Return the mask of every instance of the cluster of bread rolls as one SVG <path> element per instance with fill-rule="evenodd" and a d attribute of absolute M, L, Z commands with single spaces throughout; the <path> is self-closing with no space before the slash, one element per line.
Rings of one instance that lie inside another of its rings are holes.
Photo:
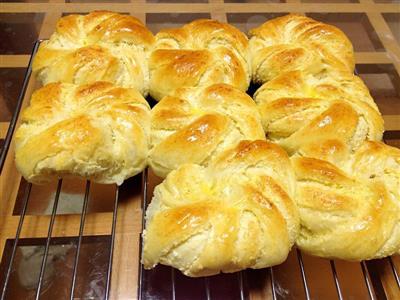
<path fill-rule="evenodd" d="M 80 176 L 99 182 L 121 184 L 123 180 L 140 172 L 148 165 L 161 177 L 167 178 L 156 189 L 146 214 L 146 229 L 143 233 L 142 263 L 149 269 L 160 263 L 176 267 L 189 276 L 203 276 L 249 268 L 263 268 L 284 262 L 293 244 L 312 254 L 324 257 L 358 260 L 387 256 L 400 251 L 400 150 L 381 143 L 384 122 L 362 79 L 354 75 L 354 55 L 352 45 L 343 32 L 336 28 L 299 15 L 289 15 L 271 20 L 250 31 L 249 38 L 231 25 L 212 20 L 196 20 L 177 29 L 162 30 L 154 36 L 142 23 L 133 17 L 110 12 L 96 12 L 83 16 L 72 15 L 60 19 L 55 34 L 40 46 L 32 68 L 45 86 L 33 94 L 30 105 L 22 115 L 22 123 L 16 134 L 16 163 L 23 176 L 34 183 L 64 176 Z M 252 98 L 245 93 L 251 81 L 262 85 Z M 143 96 L 150 95 L 158 102 L 151 110 Z"/>
<path fill-rule="evenodd" d="M 383 119 L 367 88 L 359 77 L 354 75 L 354 58 L 352 45 L 341 31 L 334 27 L 299 15 L 288 15 L 267 22 L 257 28 L 250 31 L 252 56 L 253 78 L 262 85 L 253 96 L 258 105 L 267 138 L 281 145 L 289 153 L 297 178 L 295 201 L 299 210 L 300 220 L 300 231 L 296 243 L 299 248 L 309 253 L 323 257 L 359 260 L 383 257 L 398 252 L 400 248 L 400 150 L 382 143 Z"/>
<path fill-rule="evenodd" d="M 35 183 L 44 183 L 61 177 L 77 176 L 101 183 L 114 183 L 121 184 L 124 180 L 141 172 L 147 165 L 150 142 L 150 106 L 143 97 L 148 94 L 149 82 L 148 60 L 155 41 L 153 34 L 137 19 L 131 16 L 105 11 L 99 11 L 84 15 L 71 15 L 63 17 L 58 21 L 56 30 L 47 41 L 42 42 L 33 61 L 33 71 L 37 78 L 44 86 L 33 94 L 28 108 L 22 113 L 21 124 L 16 133 L 16 165 L 23 176 L 29 181 Z"/>

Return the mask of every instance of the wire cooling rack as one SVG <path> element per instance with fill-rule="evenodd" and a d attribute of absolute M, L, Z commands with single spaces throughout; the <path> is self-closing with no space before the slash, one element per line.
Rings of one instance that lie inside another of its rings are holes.
<path fill-rule="evenodd" d="M 17 213 L 19 214 L 15 237 L 12 241 L 12 247 L 8 259 L 4 259 L 4 254 L 2 249 L 3 256 L 2 263 L 3 271 L 0 277 L 1 294 L 0 299 L 6 299 L 9 291 L 9 283 L 12 272 L 15 258 L 21 237 L 22 230 L 32 192 L 32 183 L 25 183 L 25 187 L 21 199 L 21 209 Z M 31 56 L 25 76 L 20 96 L 17 102 L 16 110 L 11 120 L 9 129 L 6 135 L 2 152 L 0 158 L 0 170 L 3 171 L 3 167 L 6 162 L 7 155 L 11 157 L 14 154 L 8 152 L 12 143 L 12 137 L 17 124 L 19 113 L 24 102 L 25 96 L 30 97 L 30 95 L 26 95 L 27 88 L 31 80 L 32 62 L 35 55 L 42 40 L 38 40 L 34 45 Z M 47 234 L 44 240 L 44 250 L 41 261 L 35 291 L 34 299 L 39 299 L 41 295 L 46 267 L 48 263 L 48 257 L 52 239 L 54 239 L 53 230 L 57 214 L 57 210 L 60 197 L 63 180 L 59 180 L 56 187 L 48 226 Z M 86 181 L 83 199 L 82 209 L 79 215 L 79 232 L 77 236 L 73 236 L 76 242 L 76 246 L 70 284 L 70 293 L 69 298 L 74 299 L 79 261 L 83 238 L 85 237 L 84 231 L 91 187 L 90 181 Z M 115 190 L 112 213 L 112 220 L 109 226 L 107 270 L 104 275 L 105 279 L 104 293 L 102 294 L 106 300 L 110 295 L 110 287 L 112 270 L 117 217 L 119 194 L 119 187 L 117 186 Z M 5 188 L 2 181 L 2 193 Z M 25 270 L 28 272 L 34 272 L 34 270 Z M 2 172 L 2 176 L 7 175 Z M 14 177 L 9 180 L 15 180 Z"/>

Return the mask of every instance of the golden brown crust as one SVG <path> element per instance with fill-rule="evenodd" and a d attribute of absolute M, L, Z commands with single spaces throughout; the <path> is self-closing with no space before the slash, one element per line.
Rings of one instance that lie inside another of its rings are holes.
<path fill-rule="evenodd" d="M 106 82 L 97 82 L 92 84 L 79 86 L 65 83 L 55 83 L 49 84 L 36 91 L 32 96 L 30 104 L 23 112 L 21 118 L 21 124 L 15 135 L 16 149 L 16 164 L 23 177 L 31 182 L 40 183 L 66 176 L 80 176 L 101 183 L 114 183 L 121 184 L 123 180 L 142 171 L 146 165 L 149 140 L 150 122 L 150 109 L 147 103 L 139 93 L 132 89 L 120 88 Z"/>
<path fill-rule="evenodd" d="M 354 56 L 352 44 L 341 30 L 333 26 L 319 22 L 305 16 L 293 14 L 285 15 L 268 21 L 256 28 L 250 30 L 250 44 L 252 64 L 252 77 L 254 82 L 261 83 L 267 82 L 278 75 L 282 72 L 301 70 L 315 74 L 328 69 L 332 69 L 343 70 L 347 72 L 352 73 L 354 69 Z"/>
<path fill-rule="evenodd" d="M 252 53 L 253 80 L 260 83 L 266 82 L 254 95 L 259 108 L 264 128 L 268 137 L 282 146 L 291 154 L 297 180 L 295 200 L 300 214 L 300 233 L 295 244 L 302 250 L 316 256 L 349 260 L 360 260 L 384 257 L 400 251 L 400 150 L 380 143 L 383 131 L 383 120 L 377 107 L 361 79 L 351 74 L 354 67 L 353 51 L 350 43 L 342 32 L 336 28 L 301 16 L 289 15 L 267 22 L 251 32 L 250 44 Z"/>
<path fill-rule="evenodd" d="M 337 72 L 322 76 L 315 76 L 299 71 L 293 71 L 282 74 L 265 84 L 256 92 L 254 97 L 259 107 L 264 129 L 268 137 L 282 146 L 291 154 L 299 152 L 303 155 L 327 160 L 333 162 L 344 160 L 350 151 L 355 151 L 364 140 L 381 140 L 383 131 L 383 120 L 377 107 L 361 79 L 345 72 Z"/>
<path fill-rule="evenodd" d="M 250 80 L 250 72 L 248 48 L 248 41 L 245 35 L 233 26 L 213 20 L 201 19 L 187 24 L 180 28 L 161 30 L 156 36 L 156 44 L 149 61 L 150 75 L 150 95 L 158 101 L 163 97 L 172 93 L 175 89 L 183 87 L 193 87 L 218 83 L 226 83 L 235 86 L 243 91 L 247 90 Z"/>
<path fill-rule="evenodd" d="M 135 88 L 144 95 L 148 93 L 149 76 L 147 60 L 154 42 L 154 36 L 139 20 L 131 16 L 105 11 L 96 11 L 86 15 L 70 15 L 62 18 L 57 22 L 56 31 L 49 40 L 41 43 L 33 64 L 33 70 L 44 84 L 60 81 L 69 83 L 82 84 L 98 81 L 108 81 L 120 86 Z"/>
<path fill-rule="evenodd" d="M 247 139 L 253 140 L 258 139 L 265 139 L 256 105 L 247 94 L 226 84 L 218 84 L 203 88 L 184 88 L 176 90 L 174 95 L 166 97 L 152 109 L 151 126 L 151 148 L 149 159 L 149 163 L 157 175 L 164 177 L 172 170 L 177 168 L 184 163 L 193 163 L 205 165 L 216 155 L 224 150 L 237 144 L 240 140 Z"/>
<path fill-rule="evenodd" d="M 301 226 L 299 236 L 296 242 L 301 249 L 311 254 L 323 257 L 350 260 L 363 260 L 384 257 L 399 252 L 400 246 L 400 150 L 383 144 L 379 142 L 364 142 L 354 155 L 343 165 L 341 169 L 329 162 L 313 158 L 295 156 L 291 159 L 296 173 L 297 183 L 296 203 L 299 209 Z"/>
<path fill-rule="evenodd" d="M 164 182 L 156 187 L 153 199 L 146 213 L 146 229 L 144 233 L 143 262 L 145 268 L 151 268 L 159 263 L 172 266 L 182 271 L 185 275 L 195 277 L 217 274 L 221 272 L 233 272 L 247 268 L 262 268 L 280 263 L 284 261 L 297 236 L 299 222 L 296 208 L 292 200 L 294 193 L 294 174 L 287 154 L 276 145 L 263 141 L 242 141 L 235 147 L 223 153 L 206 168 L 195 164 L 187 164 L 170 173 Z"/>
<path fill-rule="evenodd" d="M 367 181 L 374 180 L 379 180 L 384 183 L 387 188 L 392 199 L 396 201 L 400 204 L 400 149 L 389 146 L 381 142 L 373 142 L 369 141 L 362 144 L 360 148 L 354 154 L 351 161 L 351 166 L 354 171 L 359 177 L 359 178 Z"/>

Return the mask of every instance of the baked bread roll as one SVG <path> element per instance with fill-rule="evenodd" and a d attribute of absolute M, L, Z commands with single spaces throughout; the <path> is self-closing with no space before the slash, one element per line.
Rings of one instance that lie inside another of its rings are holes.
<path fill-rule="evenodd" d="M 184 88 L 176 90 L 174 95 L 165 97 L 151 110 L 151 149 L 149 159 L 149 164 L 158 176 L 164 177 L 171 171 L 186 163 L 194 163 L 206 166 L 212 158 L 223 151 L 235 145 L 241 140 L 247 140 L 266 139 L 261 123 L 256 104 L 247 94 L 226 84 L 217 84 L 208 87 L 200 88 Z"/>
<path fill-rule="evenodd" d="M 298 70 L 305 71 L 308 73 L 316 74 L 330 69 L 343 70 L 353 74 L 355 63 L 352 44 L 341 30 L 333 26 L 319 22 L 305 16 L 293 14 L 285 15 L 268 21 L 256 28 L 249 31 L 252 67 L 252 78 L 254 82 L 261 84 L 270 80 L 283 72 Z"/>
<path fill-rule="evenodd" d="M 327 74 L 323 76 L 314 76 L 301 71 L 294 71 L 284 73 L 266 83 L 255 93 L 254 98 L 259 107 L 264 129 L 268 138 L 282 146 L 288 151 L 290 155 L 299 152 L 303 155 L 332 161 L 343 160 L 348 153 L 357 149 L 364 140 L 381 140 L 383 131 L 383 120 L 376 105 L 371 97 L 367 88 L 360 78 L 346 72 L 338 72 Z"/>
<path fill-rule="evenodd" d="M 91 84 L 79 86 L 65 83 L 55 83 L 49 84 L 36 91 L 32 96 L 29 107 L 24 110 L 21 117 L 21 124 L 15 135 L 16 151 L 16 166 L 25 179 L 34 183 L 42 183 L 65 176 L 80 176 L 101 183 L 114 183 L 121 184 L 123 180 L 140 172 L 145 168 L 147 161 L 150 126 L 150 107 L 143 97 L 135 90 L 118 87 L 106 82 L 98 82 Z"/>
<path fill-rule="evenodd" d="M 361 146 L 355 153 L 351 161 L 351 170 L 360 178 L 367 181 L 372 180 L 379 180 L 384 182 L 391 198 L 392 199 L 400 204 L 400 149 L 389 146 L 381 142 L 364 142 Z"/>
<path fill-rule="evenodd" d="M 49 40 L 42 42 L 33 62 L 33 70 L 37 75 L 38 79 L 44 84 L 60 81 L 69 83 L 82 84 L 98 81 L 107 81 L 123 87 L 135 88 L 143 95 L 148 94 L 149 76 L 147 61 L 149 54 L 154 42 L 154 36 L 139 20 L 131 16 L 105 11 L 96 11 L 86 15 L 70 15 L 62 18 L 57 22 L 56 32 L 52 34 Z"/>
<path fill-rule="evenodd" d="M 217 83 L 226 83 L 234 86 L 245 92 L 249 85 L 251 75 L 248 48 L 248 41 L 246 36 L 233 26 L 213 20 L 199 19 L 176 29 L 165 29 L 156 34 L 156 44 L 149 61 L 150 73 L 150 95 L 159 102 L 163 97 L 171 94 L 175 89 L 183 87 L 195 87 L 203 85 L 211 85 Z"/>
<path fill-rule="evenodd" d="M 194 277 L 233 272 L 247 268 L 262 268 L 282 263 L 286 258 L 297 236 L 299 226 L 298 212 L 292 200 L 294 194 L 295 184 L 294 174 L 288 157 L 284 150 L 274 144 L 263 141 L 242 141 L 235 147 L 223 153 L 206 167 L 195 164 L 186 164 L 170 173 L 163 183 L 155 187 L 154 196 L 146 212 L 146 229 L 143 234 L 143 249 L 142 262 L 146 269 L 152 268 L 159 263 L 177 268 L 188 276 Z"/>
<path fill-rule="evenodd" d="M 298 247 L 310 254 L 328 258 L 336 258 L 348 260 L 363 260 L 384 257 L 398 252 L 400 248 L 400 150 L 378 142 L 365 142 L 342 169 L 326 161 L 310 158 L 296 156 L 292 158 L 297 178 L 297 190 L 295 199 L 299 210 L 301 222 L 300 233 L 296 242 Z"/>

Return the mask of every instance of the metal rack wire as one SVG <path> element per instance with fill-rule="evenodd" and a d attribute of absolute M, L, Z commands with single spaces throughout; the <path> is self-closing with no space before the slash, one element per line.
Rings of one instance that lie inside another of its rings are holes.
<path fill-rule="evenodd" d="M 78 241 L 78 245 L 75 256 L 74 263 L 72 281 L 70 293 L 70 299 L 73 300 L 74 292 L 75 288 L 76 280 L 78 265 L 80 251 L 83 237 L 83 233 L 86 214 L 87 209 L 88 205 L 90 186 L 90 181 L 88 181 L 86 185 L 85 192 L 84 201 L 82 211 L 82 216 L 80 222 L 79 236 Z"/>
<path fill-rule="evenodd" d="M 57 208 L 60 196 L 62 185 L 62 180 L 59 180 L 53 206 L 50 222 L 48 229 L 48 234 L 46 238 L 46 243 L 40 270 L 36 291 L 35 299 L 40 299 L 47 259 L 49 252 L 52 236 L 52 232 L 55 220 L 57 216 Z M 25 189 L 23 206 L 16 235 L 14 241 L 10 260 L 7 267 L 6 275 L 0 300 L 6 299 L 7 289 L 15 257 L 16 251 L 28 205 L 32 184 L 29 183 Z M 74 262 L 73 275 L 71 279 L 71 286 L 70 299 L 74 299 L 74 292 L 76 281 L 80 250 L 82 245 L 82 240 L 84 236 L 84 228 L 87 209 L 89 201 L 90 185 L 90 181 L 87 181 L 84 201 L 82 211 L 80 218 L 80 228 L 78 238 L 78 242 Z M 110 287 L 112 272 L 113 251 L 116 231 L 117 212 L 118 204 L 118 187 L 117 189 L 114 202 L 114 209 L 111 228 L 111 234 L 107 272 L 106 279 L 105 299 L 109 299 Z"/>
<path fill-rule="evenodd" d="M 7 132 L 4 142 L 3 146 L 0 150 L 0 172 L 1 174 L 6 157 L 9 148 L 11 143 L 12 138 L 16 125 L 19 114 L 25 94 L 32 70 L 32 66 L 33 58 L 35 55 L 42 40 L 35 41 L 35 43 L 32 50 L 28 66 L 25 73 L 24 80 L 22 85 L 21 92 L 17 101 L 15 110 L 11 119 Z"/>
<path fill-rule="evenodd" d="M 11 121 L 0 158 L 0 171 L 3 167 L 16 125 L 19 114 L 25 94 L 32 70 L 32 62 L 42 40 L 39 40 L 35 42 L 25 76 L 21 92 L 18 99 L 17 106 Z M 29 183 L 24 191 L 23 204 L 20 216 L 17 230 L 13 245 L 10 259 L 7 267 L 0 300 L 6 299 L 7 289 L 21 233 L 25 216 L 26 216 L 29 200 L 33 184 Z M 39 299 L 41 293 L 48 255 L 52 238 L 52 233 L 57 214 L 57 209 L 61 191 L 62 183 L 61 178 L 58 183 L 53 205 L 44 252 L 37 285 L 35 299 Z M 74 260 L 73 274 L 71 280 L 70 299 L 74 299 L 74 293 L 76 282 L 79 259 L 84 233 L 85 220 L 89 202 L 90 184 L 87 180 L 82 211 L 80 215 L 80 226 L 78 238 L 78 242 Z M 112 265 L 114 249 L 114 244 L 116 232 L 117 213 L 119 193 L 118 186 L 115 195 L 111 229 L 111 233 L 106 280 L 105 299 L 109 299 L 112 271 Z"/>
<path fill-rule="evenodd" d="M 25 76 L 21 92 L 17 104 L 16 108 L 9 126 L 4 145 L 0 158 L 0 170 L 2 169 L 12 138 L 25 94 L 32 70 L 32 62 L 42 40 L 37 40 L 34 45 L 28 67 Z M 28 205 L 32 187 L 32 184 L 29 183 L 24 191 L 23 204 L 22 210 L 20 216 L 17 230 L 13 245 L 10 259 L 6 270 L 6 274 L 1 294 L 1 300 L 5 299 L 15 256 L 23 225 L 24 219 L 26 215 Z M 46 242 L 45 249 L 41 265 L 36 291 L 35 299 L 39 299 L 43 283 L 44 274 L 51 241 L 53 228 L 57 213 L 57 208 L 62 185 L 62 180 L 59 180 L 55 196 Z M 89 200 L 90 181 L 87 182 L 82 214 L 81 212 L 80 229 L 78 239 L 78 244 L 76 252 L 71 287 L 71 299 L 73 299 L 73 295 L 75 284 L 80 251 L 82 243 L 84 225 L 87 207 Z M 111 270 L 113 249 L 115 236 L 116 214 L 118 198 L 118 191 L 116 194 L 114 208 L 113 221 L 111 231 L 110 254 L 109 264 L 106 282 L 106 300 L 109 296 L 109 288 L 111 277 Z"/>

